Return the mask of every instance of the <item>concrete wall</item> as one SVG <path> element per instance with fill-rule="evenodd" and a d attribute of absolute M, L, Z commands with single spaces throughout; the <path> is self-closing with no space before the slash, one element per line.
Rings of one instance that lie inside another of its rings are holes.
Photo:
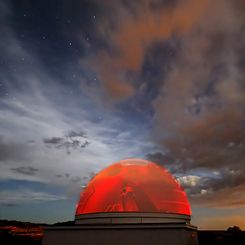
<path fill-rule="evenodd" d="M 43 245 L 76 245 L 74 244 L 84 245 L 150 245 L 197 245 L 197 234 L 196 230 L 186 227 L 181 228 L 153 227 L 146 227 L 142 228 L 129 226 L 130 227 L 122 227 L 92 228 L 86 227 L 86 228 L 74 226 L 75 227 L 63 227 L 51 229 L 46 229 L 44 234 Z"/>

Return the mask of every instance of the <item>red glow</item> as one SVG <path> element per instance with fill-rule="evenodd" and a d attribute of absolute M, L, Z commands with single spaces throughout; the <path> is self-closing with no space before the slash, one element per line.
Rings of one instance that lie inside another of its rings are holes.
<path fill-rule="evenodd" d="M 81 194 L 81 197 L 76 210 L 76 215 L 101 212 L 158 212 L 191 215 L 190 207 L 185 193 L 178 183 L 167 170 L 151 162 L 138 159 L 127 159 L 114 164 L 106 168 L 97 174 L 90 182 L 86 188 Z"/>

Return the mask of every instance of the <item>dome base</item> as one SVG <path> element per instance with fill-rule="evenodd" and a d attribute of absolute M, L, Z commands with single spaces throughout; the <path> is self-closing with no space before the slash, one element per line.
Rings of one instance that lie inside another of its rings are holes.
<path fill-rule="evenodd" d="M 97 213 L 77 215 L 75 218 L 75 224 L 87 225 L 98 224 L 108 224 L 106 225 L 113 224 L 160 224 L 175 223 L 190 224 L 190 216 L 186 215 L 179 214 L 161 213 L 153 213 L 131 212 L 115 212 L 113 213 Z"/>

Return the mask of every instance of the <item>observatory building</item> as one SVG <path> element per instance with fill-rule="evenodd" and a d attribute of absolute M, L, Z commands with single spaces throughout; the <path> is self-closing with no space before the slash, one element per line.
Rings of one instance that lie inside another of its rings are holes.
<path fill-rule="evenodd" d="M 74 244 L 109 245 L 123 245 L 127 244 L 140 245 L 156 245 L 160 244 L 171 245 L 197 245 L 197 229 L 190 224 L 191 216 L 191 212 L 189 203 L 187 199 L 186 194 L 179 184 L 167 170 L 149 161 L 138 159 L 127 159 L 114 164 L 106 168 L 97 174 L 88 184 L 86 188 L 82 192 L 77 206 L 74 225 L 72 226 L 52 227 L 46 228 L 43 241 L 43 245 L 59 244 L 62 245 Z"/>

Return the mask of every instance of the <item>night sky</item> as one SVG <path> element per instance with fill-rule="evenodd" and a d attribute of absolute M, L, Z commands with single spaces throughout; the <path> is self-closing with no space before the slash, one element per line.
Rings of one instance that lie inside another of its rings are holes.
<path fill-rule="evenodd" d="M 245 230 L 245 20 L 245 4 L 243 0 L 114 0 L 62 0 L 22 1 L 0 0 L 0 214 L 0 218 L 49 223 L 74 219 L 75 207 L 81 190 L 95 173 L 112 163 L 125 158 L 141 158 L 148 159 L 163 165 L 176 177 L 185 189 L 191 204 L 193 214 L 192 223 L 202 229 L 225 229 L 236 224 Z"/>

